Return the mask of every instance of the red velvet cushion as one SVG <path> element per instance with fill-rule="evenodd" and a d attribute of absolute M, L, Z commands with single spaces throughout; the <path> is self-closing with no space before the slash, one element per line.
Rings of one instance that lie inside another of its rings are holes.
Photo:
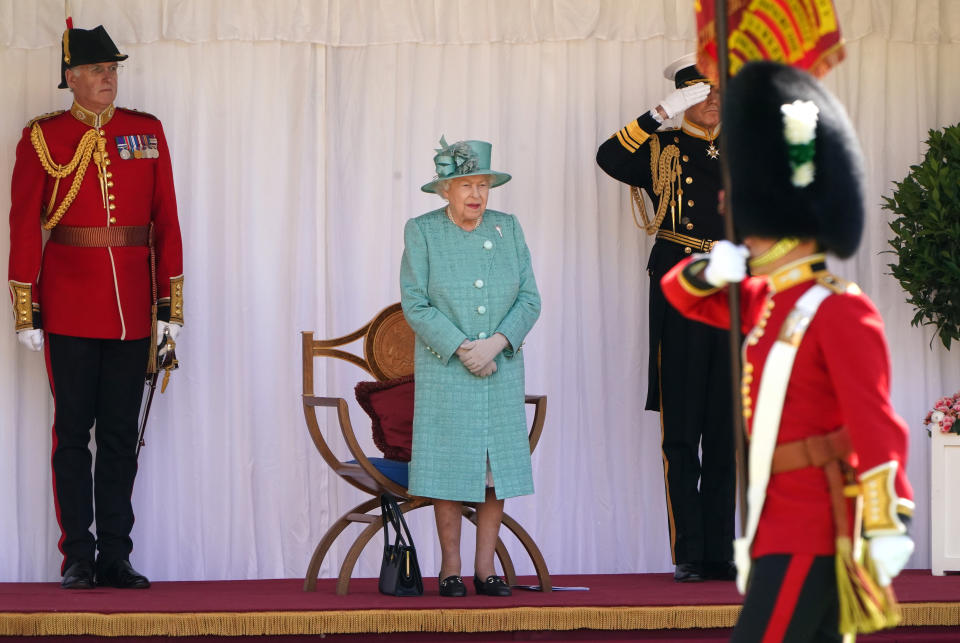
<path fill-rule="evenodd" d="M 374 443 L 388 459 L 409 462 L 411 453 L 413 411 L 414 407 L 414 381 L 413 374 L 387 381 L 359 382 L 355 388 L 355 394 L 358 402 L 372 420 L 372 430 Z"/>

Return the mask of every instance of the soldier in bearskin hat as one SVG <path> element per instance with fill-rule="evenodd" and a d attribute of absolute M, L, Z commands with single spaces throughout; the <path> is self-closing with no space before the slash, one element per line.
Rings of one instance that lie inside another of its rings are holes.
<path fill-rule="evenodd" d="M 176 338 L 183 322 L 182 248 L 169 152 L 160 121 L 148 114 L 115 107 L 120 62 L 126 59 L 101 25 L 91 30 L 73 28 L 70 18 L 62 42 L 60 88 L 69 88 L 74 96 L 70 109 L 34 118 L 22 132 L 13 173 L 10 230 L 9 282 L 19 342 L 33 351 L 44 350 L 55 407 L 52 463 L 56 513 L 61 529 L 62 587 L 72 590 L 100 586 L 147 588 L 150 582 L 129 564 L 134 517 L 130 498 L 137 466 L 138 419 L 146 371 L 157 362 L 151 336 Z M 91 476 L 90 430 L 96 424 L 97 458 Z M 96 538 L 89 529 L 96 518 Z M 51 233 L 44 247 L 43 231 Z"/>
<path fill-rule="evenodd" d="M 694 54 L 689 54 L 668 65 L 663 74 L 676 88 L 655 107 L 627 124 L 599 147 L 596 163 L 610 176 L 630 186 L 632 206 L 643 220 L 636 223 L 656 239 L 646 266 L 650 282 L 648 385 L 645 409 L 660 412 L 670 546 L 676 581 L 733 580 L 732 545 L 734 535 L 735 491 L 729 337 L 727 332 L 683 317 L 668 305 L 660 289 L 660 279 L 672 266 L 693 253 L 707 251 L 723 234 L 723 220 L 718 211 L 718 194 L 721 188 L 720 157 L 720 94 L 696 67 Z M 684 116 L 679 128 L 659 129 L 666 119 Z M 653 212 L 648 215 L 640 189 L 652 199 Z"/>
<path fill-rule="evenodd" d="M 863 225 L 863 160 L 855 134 L 841 104 L 808 73 L 775 62 L 748 63 L 730 82 L 726 97 L 725 152 L 730 162 L 733 219 L 743 247 L 721 240 L 709 254 L 694 256 L 677 265 L 662 281 L 664 294 L 684 315 L 722 327 L 730 325 L 725 285 L 741 281 L 743 331 L 746 335 L 742 379 L 743 413 L 750 436 L 748 509 L 745 533 L 736 543 L 739 588 L 748 593 L 732 640 L 841 641 L 841 635 L 876 629 L 896 623 L 896 607 L 888 587 L 914 549 L 907 530 L 913 507 L 911 487 L 906 477 L 907 428 L 892 408 L 889 397 L 890 365 L 881 316 L 861 289 L 827 270 L 827 253 L 844 258 L 856 252 Z M 862 570 L 855 554 L 859 536 L 849 501 L 850 494 L 862 501 L 862 533 L 867 539 L 867 571 Z"/>

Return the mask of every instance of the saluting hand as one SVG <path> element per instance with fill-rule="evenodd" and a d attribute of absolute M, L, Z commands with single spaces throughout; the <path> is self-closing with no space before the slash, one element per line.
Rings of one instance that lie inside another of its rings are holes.
<path fill-rule="evenodd" d="M 668 118 L 670 118 L 692 106 L 704 101 L 708 96 L 711 90 L 711 86 L 707 83 L 702 82 L 677 89 L 661 101 L 659 105 L 666 114 Z"/>

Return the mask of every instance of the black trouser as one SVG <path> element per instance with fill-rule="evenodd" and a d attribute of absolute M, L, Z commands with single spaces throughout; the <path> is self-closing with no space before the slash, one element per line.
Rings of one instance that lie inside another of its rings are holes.
<path fill-rule="evenodd" d="M 129 341 L 83 338 L 47 333 L 47 364 L 55 405 L 54 435 L 52 461 L 55 506 L 62 534 L 59 545 L 64 557 L 61 572 L 79 559 L 93 562 L 96 550 L 98 566 L 120 559 L 127 559 L 132 549 L 130 534 L 134 521 L 131 498 L 137 467 L 136 451 L 139 411 L 142 398 L 150 338 Z M 91 476 L 90 430 L 94 425 L 97 451 L 96 463 Z M 96 504 L 96 541 L 90 531 Z"/>
<path fill-rule="evenodd" d="M 672 556 L 674 563 L 720 563 L 732 560 L 732 542 L 734 537 L 736 475 L 733 440 L 729 332 L 686 319 L 664 300 L 658 284 L 651 284 L 651 308 L 659 304 L 662 323 L 657 347 L 659 394 L 662 434 L 662 447 Z"/>
<path fill-rule="evenodd" d="M 780 554 L 764 556 L 753 561 L 749 586 L 742 610 L 731 639 L 731 643 L 753 643 L 782 642 L 787 643 L 838 642 L 842 640 L 839 630 L 839 607 L 834 556 L 816 556 L 809 554 Z"/>

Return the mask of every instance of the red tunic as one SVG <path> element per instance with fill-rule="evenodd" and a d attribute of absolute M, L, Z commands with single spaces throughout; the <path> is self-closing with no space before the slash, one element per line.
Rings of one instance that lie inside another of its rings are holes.
<path fill-rule="evenodd" d="M 908 438 L 906 425 L 893 409 L 889 399 L 890 366 L 882 319 L 871 301 L 856 288 L 827 297 L 819 307 L 798 349 L 786 392 L 777 441 L 777 445 L 828 433 L 844 425 L 849 429 L 855 452 L 851 461 L 858 474 L 891 461 L 896 462 L 895 492 L 904 507 L 912 507 L 912 491 L 905 472 Z M 802 553 L 825 555 L 834 553 L 834 531 L 827 483 L 822 468 L 810 467 L 771 475 L 752 551 L 753 558 L 776 553 Z M 798 299 L 826 273 L 806 273 L 793 278 L 784 271 L 768 278 L 752 277 L 741 283 L 741 316 L 743 333 L 749 333 L 769 308 L 770 314 L 763 333 L 753 345 L 748 342 L 744 351 L 744 407 L 748 434 L 752 432 L 752 416 L 748 416 L 761 382 L 765 361 L 784 321 Z M 661 280 L 665 297 L 685 316 L 723 328 L 730 327 L 727 290 L 696 291 L 681 273 L 693 258 L 680 263 Z"/>
<path fill-rule="evenodd" d="M 137 339 L 150 336 L 151 292 L 148 248 L 144 246 L 124 247 L 77 247 L 48 242 L 44 249 L 40 217 L 49 203 L 55 182 L 42 165 L 31 139 L 31 127 L 26 127 L 18 144 L 12 182 L 12 204 L 10 214 L 11 242 L 8 278 L 13 282 L 30 285 L 34 303 L 39 303 L 43 327 L 47 332 L 88 338 Z M 164 300 L 171 295 L 171 278 L 182 277 L 182 249 L 169 151 L 160 121 L 151 115 L 118 108 L 100 130 L 106 138 L 109 202 L 105 208 L 96 164 L 90 162 L 75 200 L 61 219 L 58 225 L 83 227 L 146 226 L 153 221 L 157 264 L 158 297 Z M 72 110 L 38 121 L 54 163 L 67 164 L 73 157 L 81 138 L 92 127 L 74 116 L 75 104 Z M 158 150 L 125 161 L 119 153 L 117 137 L 122 144 L 129 140 Z M 72 174 L 60 180 L 53 209 L 57 209 L 75 179 Z"/>

